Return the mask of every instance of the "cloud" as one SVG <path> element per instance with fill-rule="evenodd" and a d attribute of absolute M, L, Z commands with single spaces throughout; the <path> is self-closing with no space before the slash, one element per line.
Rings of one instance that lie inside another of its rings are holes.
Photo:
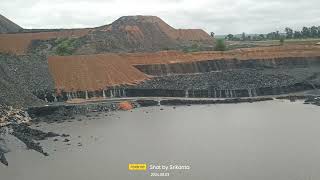
<path fill-rule="evenodd" d="M 303 26 L 320 25 L 320 12 L 318 9 L 320 6 L 320 0 L 294 0 L 209 0 L 139 0 L 135 1 L 129 0 L 27 0 L 1 0 L 0 13 L 7 17 L 21 26 L 27 28 L 62 28 L 93 27 L 108 24 L 120 17 L 126 15 L 155 15 L 160 17 L 169 24 L 176 28 L 201 28 L 209 32 L 213 31 L 217 34 L 238 33 L 244 32 L 251 33 L 264 33 L 277 30 L 282 30 L 287 26 L 299 29 Z"/>

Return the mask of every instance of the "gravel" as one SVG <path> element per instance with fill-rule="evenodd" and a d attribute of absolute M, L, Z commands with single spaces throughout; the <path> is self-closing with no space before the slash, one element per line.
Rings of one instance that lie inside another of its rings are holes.
<path fill-rule="evenodd" d="M 298 83 L 304 82 L 318 72 L 319 72 L 319 68 L 296 68 L 292 69 L 266 69 L 262 70 L 252 69 L 243 69 L 229 70 L 217 72 L 211 72 L 191 74 L 187 74 L 169 75 L 160 77 L 156 77 L 152 79 L 132 87 L 139 89 L 159 89 L 182 90 L 190 89 L 199 90 L 205 90 L 210 88 L 221 89 L 249 89 L 267 87 L 276 87 L 289 86 Z"/>
<path fill-rule="evenodd" d="M 49 73 L 47 59 L 45 56 L 37 55 L 27 55 L 19 56 L 4 54 L 0 54 L 0 104 L 4 104 L 18 106 L 25 106 L 40 105 L 44 103 L 36 97 L 40 97 L 47 93 L 52 93 L 54 88 L 54 83 L 50 74 Z"/>

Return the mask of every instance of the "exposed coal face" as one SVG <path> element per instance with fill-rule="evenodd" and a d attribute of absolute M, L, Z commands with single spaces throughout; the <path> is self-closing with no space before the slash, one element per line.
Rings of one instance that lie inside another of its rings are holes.
<path fill-rule="evenodd" d="M 264 70 L 256 69 L 239 69 L 216 72 L 197 73 L 191 74 L 181 74 L 171 75 L 156 77 L 152 79 L 146 81 L 134 87 L 138 89 L 160 89 L 181 90 L 185 90 L 192 89 L 196 90 L 217 89 L 249 89 L 269 87 L 273 88 L 293 85 L 297 83 L 305 83 L 307 79 L 313 76 L 318 72 L 319 72 L 317 68 L 296 68 L 292 69 L 262 69 Z"/>
<path fill-rule="evenodd" d="M 206 97 L 223 98 L 248 97 L 270 95 L 277 95 L 297 92 L 307 90 L 316 89 L 320 87 L 320 66 L 306 67 L 308 66 L 288 66 L 288 68 L 281 67 L 273 68 L 264 68 L 250 69 L 246 68 L 238 69 L 232 69 L 219 71 L 199 73 L 175 74 L 158 76 L 137 85 L 126 87 L 125 94 L 128 96 L 151 96 L 184 97 Z"/>

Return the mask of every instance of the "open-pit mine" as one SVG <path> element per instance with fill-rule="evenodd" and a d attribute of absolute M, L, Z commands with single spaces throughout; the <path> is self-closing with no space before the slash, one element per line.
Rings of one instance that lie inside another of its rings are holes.
<path fill-rule="evenodd" d="M 312 163 L 319 167 L 318 157 L 319 147 L 315 137 L 319 137 L 318 123 L 320 100 L 320 46 L 315 44 L 282 44 L 263 47 L 243 48 L 224 51 L 215 51 L 215 38 L 200 29 L 175 29 L 156 16 L 124 16 L 110 24 L 93 28 L 77 29 L 24 29 L 0 15 L 0 163 L 0 179 L 12 180 L 16 179 L 37 180 L 49 178 L 56 179 L 147 179 L 151 175 L 165 174 L 168 179 L 214 179 L 267 179 L 307 179 L 306 173 L 310 173 L 319 180 L 320 175 L 316 169 L 301 169 L 301 164 Z M 173 165 L 190 168 L 186 169 L 174 168 L 167 172 L 160 172 L 150 169 L 140 175 L 127 173 L 127 166 L 131 163 L 162 164 L 164 168 Z M 197 51 L 187 51 L 197 46 Z M 20 149 L 30 149 L 35 151 L 24 151 Z M 295 132 L 301 132 L 299 137 Z"/>

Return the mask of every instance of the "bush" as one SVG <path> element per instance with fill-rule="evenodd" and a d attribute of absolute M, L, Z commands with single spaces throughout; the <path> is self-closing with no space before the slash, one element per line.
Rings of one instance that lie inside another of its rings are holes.
<path fill-rule="evenodd" d="M 284 37 L 281 37 L 280 40 L 280 45 L 283 45 L 285 40 Z"/>
<path fill-rule="evenodd" d="M 196 52 L 201 50 L 201 47 L 197 44 L 192 44 L 191 46 L 187 47 L 186 47 L 182 50 L 185 52 Z"/>
<path fill-rule="evenodd" d="M 216 41 L 215 48 L 213 48 L 217 51 L 225 51 L 226 49 L 226 47 L 224 39 L 217 39 Z"/>
<path fill-rule="evenodd" d="M 75 47 L 74 48 L 75 44 L 75 39 L 59 39 L 55 42 L 57 43 L 56 50 L 55 54 L 63 56 L 68 55 L 72 55 L 73 51 L 74 53 Z"/>

